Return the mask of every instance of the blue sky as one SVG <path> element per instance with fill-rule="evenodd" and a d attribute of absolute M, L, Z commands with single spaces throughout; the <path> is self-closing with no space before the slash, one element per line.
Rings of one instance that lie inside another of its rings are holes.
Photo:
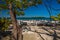
<path fill-rule="evenodd" d="M 38 7 L 33 6 L 28 8 L 25 10 L 24 9 L 25 15 L 23 16 L 27 17 L 36 16 L 49 17 L 49 14 L 45 6 L 44 7 L 44 3 L 42 4 L 36 6 Z M 53 8 L 58 8 L 56 9 L 60 8 L 60 3 L 59 5 L 56 1 L 58 0 L 53 0 L 51 3 L 51 4 Z M 9 17 L 9 14 L 5 14 L 9 11 L 8 10 L 4 10 L 3 10 L 1 15 L 0 13 L 0 17 Z M 60 10 L 58 11 L 52 10 L 51 15 L 54 16 L 56 16 L 59 12 L 60 14 Z M 43 2 L 44 2 L 48 5 L 50 4 L 45 1 L 47 0 L 43 0 Z M 48 0 L 48 1 L 49 1 L 50 0 Z M 50 11 L 51 11 L 51 10 L 50 9 Z"/>

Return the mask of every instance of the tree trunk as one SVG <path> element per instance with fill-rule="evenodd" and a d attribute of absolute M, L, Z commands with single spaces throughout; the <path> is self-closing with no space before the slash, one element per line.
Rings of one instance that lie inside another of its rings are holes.
<path fill-rule="evenodd" d="M 9 5 L 10 15 L 12 22 L 13 26 L 12 35 L 13 33 L 12 37 L 13 35 L 13 40 L 21 40 L 22 30 L 17 23 L 16 17 L 16 13 L 15 15 L 14 12 L 12 9 L 12 4 L 10 3 Z"/>

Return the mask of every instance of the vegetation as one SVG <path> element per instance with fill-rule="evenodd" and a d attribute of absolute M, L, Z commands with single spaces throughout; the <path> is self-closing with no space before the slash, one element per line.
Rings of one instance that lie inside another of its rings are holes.
<path fill-rule="evenodd" d="M 57 0 L 58 3 L 60 3 L 60 0 Z"/>
<path fill-rule="evenodd" d="M 21 37 L 22 33 L 21 26 L 20 27 L 17 23 L 16 16 L 16 14 L 20 15 L 24 15 L 24 10 L 30 6 L 34 6 L 33 5 L 35 6 L 37 4 L 41 4 L 43 2 L 40 0 L 28 0 L 30 1 L 26 0 L 2 0 L 3 4 L 0 4 L 0 10 L 4 10 L 5 9 L 9 10 L 10 18 L 11 16 L 12 23 L 14 27 L 13 28 L 13 32 L 12 30 L 13 38 L 12 36 L 13 40 L 22 40 L 21 38 L 22 36 Z"/>
<path fill-rule="evenodd" d="M 11 22 L 11 21 L 5 18 L 0 18 L 0 31 L 4 31 L 8 29 L 9 25 Z"/>
<path fill-rule="evenodd" d="M 21 37 L 22 33 L 21 26 L 20 27 L 17 23 L 16 16 L 16 14 L 20 15 L 24 15 L 24 10 L 29 7 L 32 6 L 36 6 L 38 4 L 42 4 L 42 0 L 2 0 L 2 2 L 4 3 L 0 4 L 0 10 L 4 10 L 5 9 L 9 10 L 9 13 L 12 21 L 13 27 L 14 25 L 13 29 L 12 34 L 13 32 L 13 40 L 22 40 Z M 51 13 L 49 9 L 51 9 L 51 7 L 48 7 L 44 1 L 45 8 L 46 7 L 48 12 L 49 12 L 50 17 L 51 15 Z M 46 1 L 47 1 L 48 0 L 46 0 Z M 51 4 L 51 1 L 50 2 Z M 50 6 L 50 5 L 49 4 L 49 6 Z"/>
<path fill-rule="evenodd" d="M 60 14 L 58 14 L 57 17 L 53 16 L 51 16 L 52 19 L 56 21 L 60 21 Z"/>

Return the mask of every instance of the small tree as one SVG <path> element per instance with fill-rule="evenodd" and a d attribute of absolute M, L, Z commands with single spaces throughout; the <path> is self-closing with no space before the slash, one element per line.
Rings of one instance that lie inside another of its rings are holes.
<path fill-rule="evenodd" d="M 1 4 L 0 5 L 0 9 L 4 9 L 2 10 L 7 9 L 9 10 L 9 13 L 12 21 L 13 27 L 14 25 L 12 33 L 13 35 L 13 40 L 23 40 L 21 39 L 22 31 L 21 26 L 18 25 L 16 18 L 16 14 L 20 15 L 24 15 L 24 11 L 26 8 L 34 5 L 35 6 L 37 4 L 41 4 L 43 2 L 40 0 L 3 0 L 1 1 L 5 3 Z"/>

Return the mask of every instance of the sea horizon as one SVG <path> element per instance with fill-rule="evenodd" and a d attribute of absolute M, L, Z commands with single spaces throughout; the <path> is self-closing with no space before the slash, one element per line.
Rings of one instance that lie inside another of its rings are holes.
<path fill-rule="evenodd" d="M 17 20 L 45 20 L 52 21 L 54 19 L 47 17 L 16 17 Z M 12 19 L 9 17 L 7 17 L 7 19 Z"/>

